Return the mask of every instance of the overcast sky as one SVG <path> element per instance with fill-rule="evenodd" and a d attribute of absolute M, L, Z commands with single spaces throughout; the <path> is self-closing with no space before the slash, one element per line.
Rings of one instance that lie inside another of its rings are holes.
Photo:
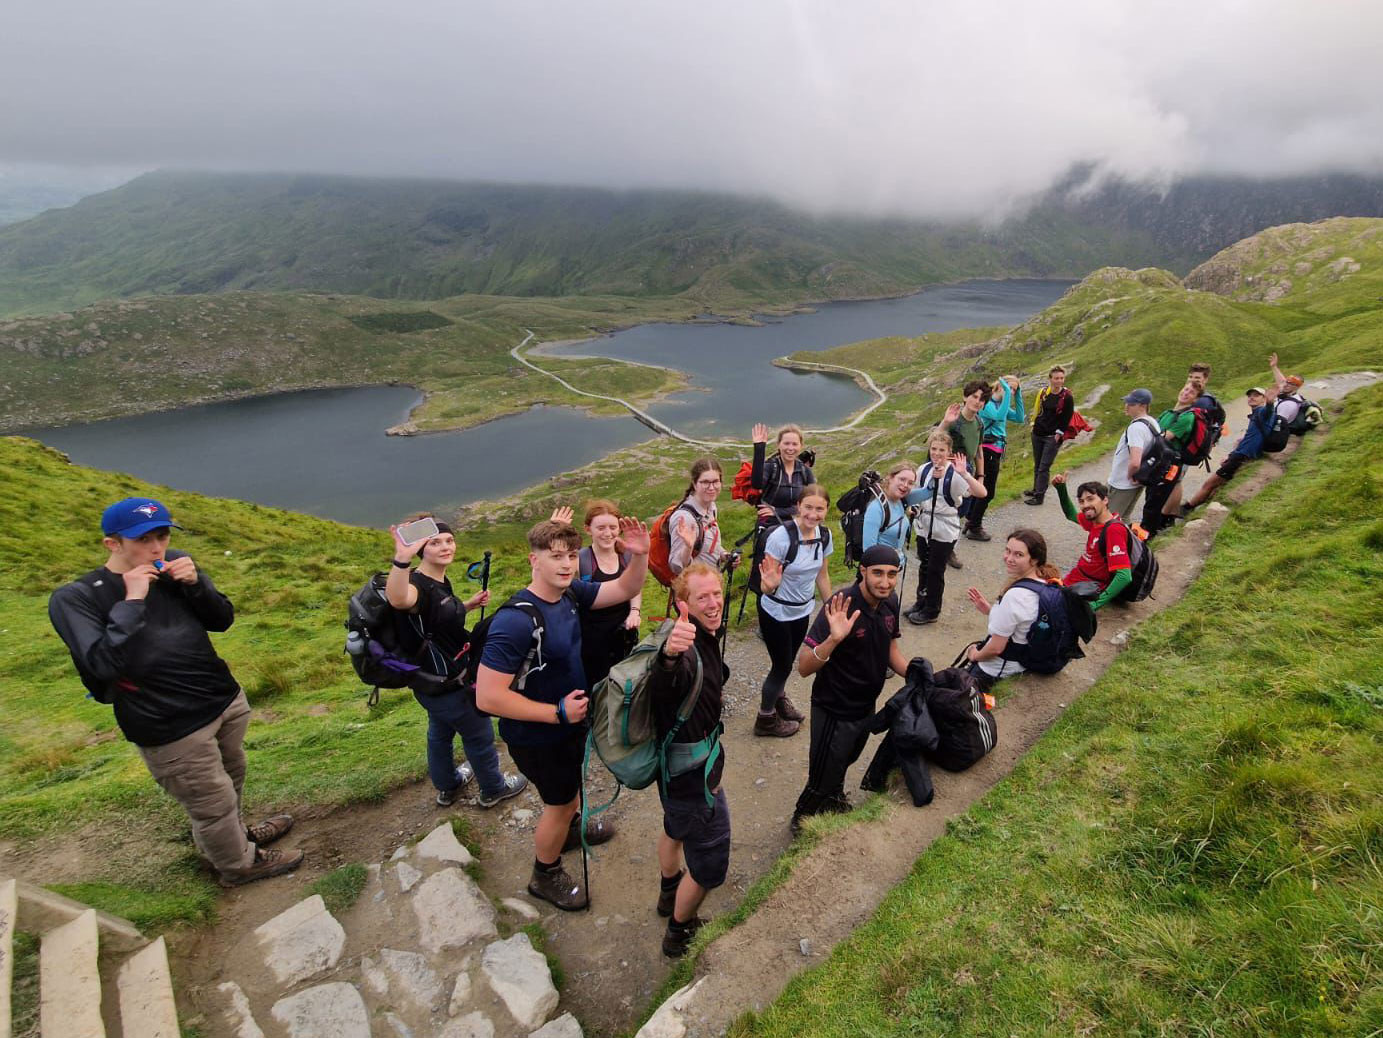
<path fill-rule="evenodd" d="M 501 0 L 221 0 L 15 0 L 0 18 L 8 45 L 0 76 L 0 164 L 336 171 L 627 186 L 689 186 L 766 193 L 812 208 L 939 215 L 983 212 L 1043 188 L 1078 160 L 1129 176 L 1155 178 L 1205 171 L 1268 175 L 1329 170 L 1383 172 L 1383 3 L 1378 0 L 717 0 Z"/>

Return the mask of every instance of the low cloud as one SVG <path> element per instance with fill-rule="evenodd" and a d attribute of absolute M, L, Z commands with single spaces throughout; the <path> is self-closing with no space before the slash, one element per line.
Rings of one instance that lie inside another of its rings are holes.
<path fill-rule="evenodd" d="M 1368 0 L 1216 0 L 1133 3 L 1126 0 L 869 2 L 588 0 L 584 3 L 418 0 L 391 8 L 362 0 L 243 0 L 233 5 L 53 0 L 17 5 L 6 17 L 9 52 L 0 73 L 0 163 L 331 171 L 625 186 L 690 187 L 767 194 L 810 209 L 942 217 L 994 213 L 1045 187 L 1079 162 L 1103 172 L 1156 182 L 1199 171 L 1267 176 L 1321 171 L 1383 172 L 1383 6 Z"/>

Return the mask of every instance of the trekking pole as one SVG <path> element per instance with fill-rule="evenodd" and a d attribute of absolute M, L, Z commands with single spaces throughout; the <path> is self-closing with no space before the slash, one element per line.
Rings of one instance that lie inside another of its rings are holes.
<path fill-rule="evenodd" d="M 757 549 L 759 544 L 758 537 L 760 527 L 757 522 L 748 533 L 735 542 L 734 548 L 739 549 L 753 536 L 755 549 L 751 556 L 750 570 L 747 574 L 737 617 L 737 623 L 742 623 L 748 595 L 750 590 L 749 585 L 752 575 L 753 567 L 757 564 L 759 557 Z M 727 587 L 727 595 L 732 594 L 731 590 Z"/>
<path fill-rule="evenodd" d="M 589 881 L 588 858 L 588 847 L 586 831 L 586 806 L 585 773 L 584 766 L 580 788 L 580 812 L 578 818 L 578 823 L 580 827 L 583 873 L 583 887 L 588 901 L 586 907 L 589 911 L 591 896 Z"/>
<path fill-rule="evenodd" d="M 489 582 L 490 574 L 492 551 L 487 549 L 483 554 L 481 578 L 482 588 L 482 592 L 487 591 Z M 483 621 L 485 614 L 485 605 L 482 605 L 480 617 Z"/>

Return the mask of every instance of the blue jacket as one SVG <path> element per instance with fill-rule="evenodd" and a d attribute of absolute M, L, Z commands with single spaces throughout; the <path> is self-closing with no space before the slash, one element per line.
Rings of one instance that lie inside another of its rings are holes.
<path fill-rule="evenodd" d="M 979 411 L 983 443 L 997 445 L 1001 450 L 1006 442 L 1006 424 L 1010 422 L 1022 425 L 1027 420 L 1020 387 L 1016 394 L 1012 392 L 1007 380 L 1001 380 L 1003 399 L 997 403 L 990 398 Z"/>

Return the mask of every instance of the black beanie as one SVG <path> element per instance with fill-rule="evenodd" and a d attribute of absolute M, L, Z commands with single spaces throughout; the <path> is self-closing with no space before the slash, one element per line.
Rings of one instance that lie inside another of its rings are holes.
<path fill-rule="evenodd" d="M 898 567 L 900 563 L 900 558 L 897 549 L 881 544 L 875 544 L 863 552 L 860 564 L 861 568 L 867 568 L 883 565 Z"/>

